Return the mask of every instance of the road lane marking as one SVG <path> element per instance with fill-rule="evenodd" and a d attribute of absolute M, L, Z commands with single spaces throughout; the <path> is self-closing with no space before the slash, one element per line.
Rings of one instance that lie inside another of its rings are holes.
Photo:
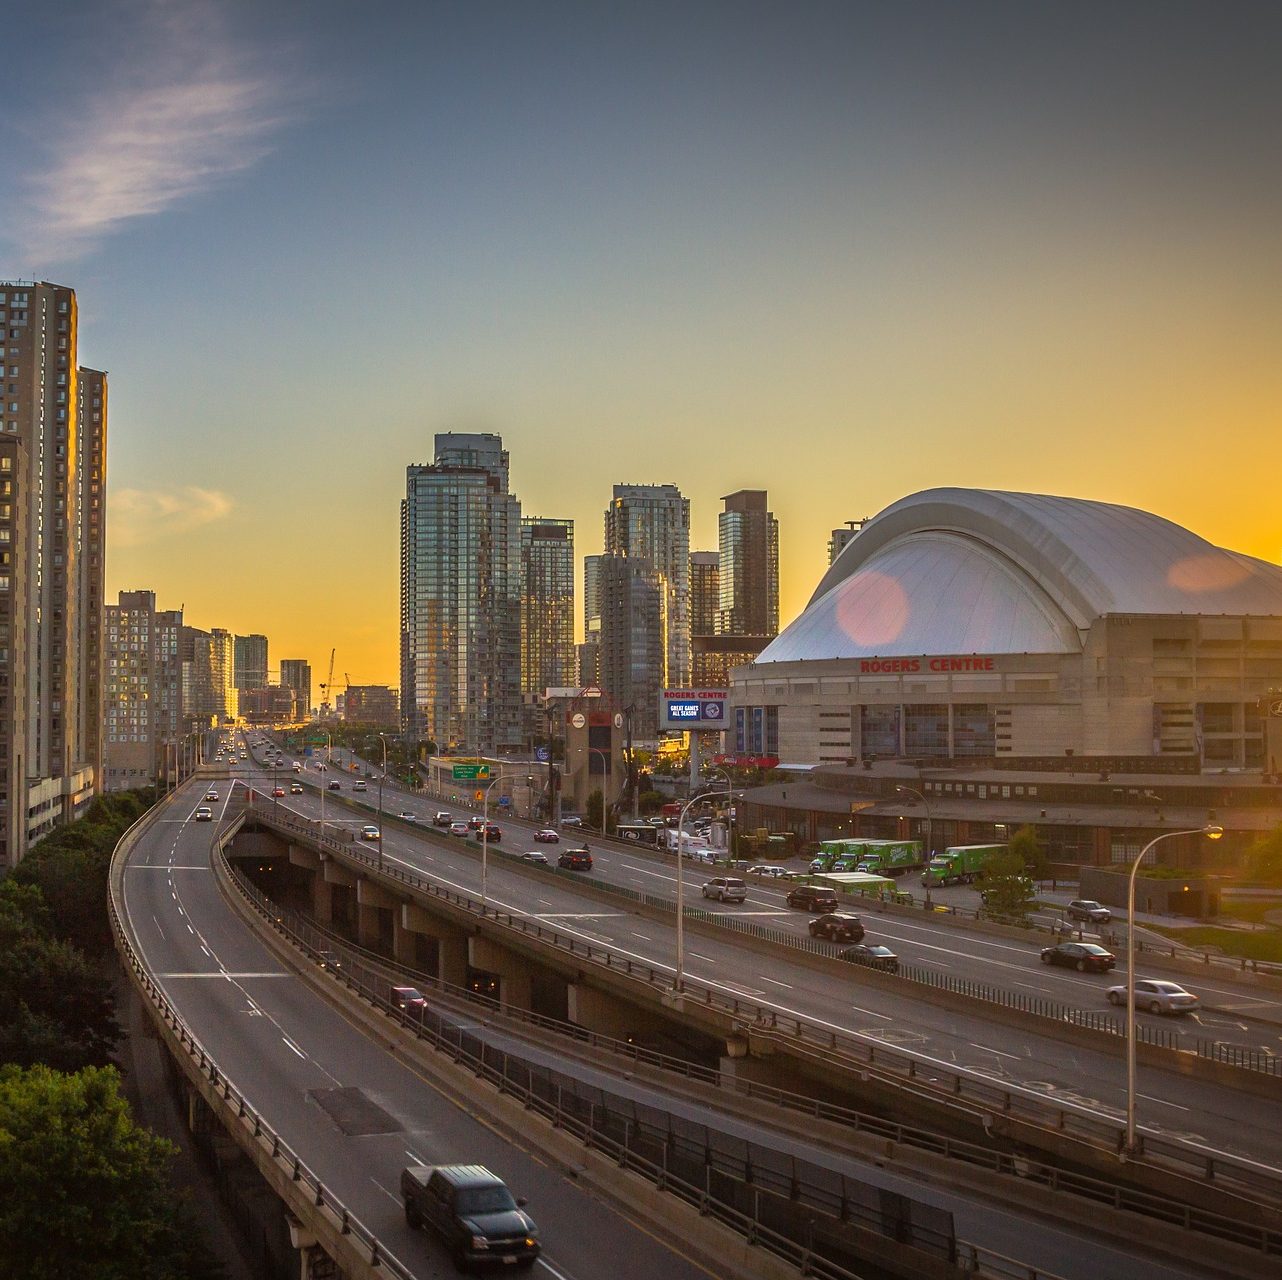
<path fill-rule="evenodd" d="M 1165 1099 L 1143 1094 L 1137 1091 L 1137 1096 L 1153 1102 L 1184 1111 L 1190 1111 L 1189 1107 L 1179 1105 Z"/>
<path fill-rule="evenodd" d="M 390 1191 L 379 1181 L 371 1176 L 370 1181 L 390 1199 L 400 1207 L 403 1203 L 401 1198 Z"/>
<path fill-rule="evenodd" d="M 716 963 L 715 958 L 692 951 L 689 953 L 694 957 L 705 961 L 709 963 Z"/>
<path fill-rule="evenodd" d="M 793 985 L 769 977 L 765 975 L 758 975 L 758 979 L 786 989 L 793 989 Z"/>
<path fill-rule="evenodd" d="M 632 930 L 632 936 L 648 941 L 653 939 L 648 935 L 643 935 Z"/>
<path fill-rule="evenodd" d="M 1017 1061 L 1023 1061 L 1019 1056 L 1006 1052 L 997 1050 L 987 1046 L 973 1042 L 969 1042 L 972 1046 L 984 1052 L 991 1053 L 1000 1056 L 1010 1058 Z"/>
<path fill-rule="evenodd" d="M 282 1034 L 282 1039 L 286 1046 L 296 1053 L 300 1058 L 305 1059 L 306 1055 L 289 1037 Z"/>
<path fill-rule="evenodd" d="M 864 1008 L 860 1006 L 853 1006 L 852 1004 L 851 1008 L 866 1015 L 878 1017 L 887 1020 L 891 1020 L 891 1015 L 886 1015 L 882 1013 Z M 859 1035 L 859 1032 L 852 1032 L 851 1034 Z M 844 1031 L 844 1028 L 838 1028 Z"/>

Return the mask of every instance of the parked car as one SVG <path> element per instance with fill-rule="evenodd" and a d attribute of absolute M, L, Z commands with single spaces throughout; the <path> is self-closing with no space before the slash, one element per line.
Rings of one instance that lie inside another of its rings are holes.
<path fill-rule="evenodd" d="M 416 988 L 409 986 L 396 986 L 391 989 L 390 1002 L 394 1008 L 421 1015 L 427 1004 L 425 997 Z"/>
<path fill-rule="evenodd" d="M 788 879 L 793 878 L 793 874 L 782 866 L 771 864 L 755 864 L 747 868 L 747 874 L 765 878 Z"/>
<path fill-rule="evenodd" d="M 377 841 L 380 837 L 380 832 L 378 827 L 373 824 L 366 824 L 361 827 L 360 838 L 366 841 Z"/>
<path fill-rule="evenodd" d="M 481 1165 L 424 1166 L 416 1165 L 405 1168 L 401 1175 L 401 1190 L 407 1224 L 413 1229 L 425 1227 L 439 1238 L 460 1271 L 481 1263 L 532 1267 L 541 1252 L 535 1222 L 522 1210 L 525 1199 L 514 1199 L 503 1181 Z"/>
<path fill-rule="evenodd" d="M 554 829 L 547 828 L 538 830 L 534 833 L 533 838 L 535 842 L 546 843 L 559 843 L 560 838 L 558 833 Z"/>
<path fill-rule="evenodd" d="M 1069 903 L 1066 912 L 1070 919 L 1093 923 L 1108 923 L 1111 919 L 1111 911 L 1096 900 L 1074 900 Z"/>
<path fill-rule="evenodd" d="M 735 902 L 742 903 L 746 900 L 747 890 L 746 884 L 741 878 L 717 877 L 705 883 L 700 891 L 705 899 L 713 899 L 724 902 Z"/>
<path fill-rule="evenodd" d="M 529 851 L 520 855 L 520 860 L 528 864 L 544 866 L 549 865 L 548 859 L 545 854 L 540 851 Z"/>
<path fill-rule="evenodd" d="M 568 850 L 559 855 L 558 868 L 579 871 L 592 871 L 593 862 L 590 852 L 586 849 L 579 850 Z"/>
<path fill-rule="evenodd" d="M 885 945 L 858 944 L 844 949 L 839 954 L 839 959 L 893 973 L 899 972 L 899 957 Z"/>
<path fill-rule="evenodd" d="M 789 907 L 806 910 L 816 914 L 838 912 L 838 902 L 833 890 L 814 886 L 798 886 L 789 891 L 786 897 L 786 902 Z"/>
<path fill-rule="evenodd" d="M 213 816 L 211 807 L 205 805 L 201 805 L 196 808 L 193 816 L 196 821 L 212 821 Z"/>
<path fill-rule="evenodd" d="M 1199 1008 L 1200 998 L 1173 981 L 1137 978 L 1135 982 L 1135 1004 L 1137 1009 L 1142 1009 L 1154 1014 L 1182 1015 Z M 1109 988 L 1106 996 L 1112 1005 L 1125 1005 L 1128 991 L 1124 985 Z"/>
<path fill-rule="evenodd" d="M 1090 971 L 1105 972 L 1115 967 L 1116 957 L 1104 948 L 1095 944 L 1074 942 L 1062 942 L 1055 946 L 1046 948 L 1041 951 L 1041 959 L 1044 964 L 1074 967 L 1080 972 Z"/>
<path fill-rule="evenodd" d="M 851 914 L 831 912 L 810 921 L 808 928 L 811 937 L 821 937 L 831 941 L 839 941 L 860 942 L 865 935 L 865 930 L 859 917 Z"/>
<path fill-rule="evenodd" d="M 470 833 L 470 828 L 466 822 L 458 821 L 450 823 L 449 832 L 452 836 L 461 837 L 467 837 Z"/>

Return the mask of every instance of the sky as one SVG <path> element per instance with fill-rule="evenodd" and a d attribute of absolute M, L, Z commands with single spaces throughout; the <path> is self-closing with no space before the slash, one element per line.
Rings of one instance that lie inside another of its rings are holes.
<path fill-rule="evenodd" d="M 6 81 L 0 92 L 0 279 L 49 279 L 78 290 L 81 363 L 110 372 L 107 590 L 150 588 L 194 625 L 268 634 L 271 658 L 308 657 L 319 682 L 335 649 L 337 682 L 398 683 L 399 508 L 407 465 L 430 462 L 435 432 L 484 429 L 502 434 L 525 514 L 575 519 L 577 557 L 597 552 L 613 483 L 677 483 L 692 503 L 692 549 L 714 549 L 722 495 L 764 487 L 781 528 L 781 620 L 797 616 L 825 568 L 829 531 L 926 487 L 953 485 L 1061 494 L 1141 506 L 1241 552 L 1282 560 L 1282 75 L 1282 7 L 1272 3 L 752 3 L 455 3 L 312 0 L 66 0 L 5 13 Z"/>

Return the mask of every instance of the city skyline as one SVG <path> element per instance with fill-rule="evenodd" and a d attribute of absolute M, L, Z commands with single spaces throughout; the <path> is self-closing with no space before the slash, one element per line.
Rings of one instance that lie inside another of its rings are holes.
<path fill-rule="evenodd" d="M 428 461 L 435 433 L 484 429 L 503 435 L 525 508 L 576 521 L 578 556 L 599 551 L 599 513 L 616 483 L 675 484 L 690 500 L 690 546 L 714 548 L 721 495 L 764 486 L 780 525 L 780 626 L 797 617 L 823 572 L 830 532 L 918 490 L 945 485 L 1069 495 L 1153 510 L 1223 545 L 1277 562 L 1282 530 L 1266 462 L 1276 454 L 1279 178 L 1268 157 L 1282 93 L 1273 70 L 1282 19 L 1274 6 L 1132 6 L 1109 15 L 989 6 L 660 6 L 630 18 L 563 5 L 483 14 L 452 6 L 392 5 L 372 20 L 333 4 L 268 7 L 127 1 L 15 13 L 6 34 L 25 54 L 6 87 L 13 125 L 0 139 L 6 175 L 0 278 L 51 280 L 77 290 L 82 346 L 112 378 L 106 595 L 145 588 L 204 625 L 263 635 L 323 673 L 332 646 L 355 683 L 397 683 L 395 509 L 406 466 Z M 324 583 L 343 583 L 346 608 L 332 610 Z M 88 50 L 112 77 L 83 77 Z M 296 567 L 315 548 L 321 572 Z"/>

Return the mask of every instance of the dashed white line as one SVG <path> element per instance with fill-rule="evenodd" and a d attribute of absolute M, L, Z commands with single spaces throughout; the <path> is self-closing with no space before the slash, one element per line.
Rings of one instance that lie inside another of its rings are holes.
<path fill-rule="evenodd" d="M 988 1046 L 982 1045 L 975 1042 L 969 1042 L 971 1046 L 985 1052 L 1009 1058 L 1017 1061 L 1021 1061 L 1019 1055 L 997 1050 Z"/>
<path fill-rule="evenodd" d="M 786 989 L 793 989 L 793 985 L 777 980 L 773 979 L 765 975 L 758 975 L 758 979 Z"/>
<path fill-rule="evenodd" d="M 1165 1099 L 1143 1094 L 1137 1091 L 1137 1096 L 1153 1102 L 1187 1112 L 1190 1108 L 1176 1104 Z"/>
<path fill-rule="evenodd" d="M 306 1059 L 305 1053 L 286 1036 L 281 1035 L 283 1042 L 294 1052 L 301 1058 Z"/>
<path fill-rule="evenodd" d="M 878 1017 L 887 1020 L 891 1020 L 891 1016 L 875 1011 L 869 1010 L 859 1006 L 852 1006 L 851 1008 L 866 1015 Z"/>
<path fill-rule="evenodd" d="M 709 963 L 716 963 L 715 958 L 692 951 L 689 953 L 694 957 Z"/>

